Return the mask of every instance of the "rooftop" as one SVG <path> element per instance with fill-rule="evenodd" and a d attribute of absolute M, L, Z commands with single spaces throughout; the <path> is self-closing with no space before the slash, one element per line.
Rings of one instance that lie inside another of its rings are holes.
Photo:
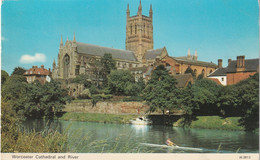
<path fill-rule="evenodd" d="M 89 44 L 84 43 L 76 42 L 77 46 L 77 49 L 78 53 L 82 54 L 86 54 L 96 56 L 104 56 L 105 53 L 109 53 L 111 54 L 113 58 L 117 59 L 133 61 L 137 61 L 136 56 L 135 58 L 134 52 L 130 51 L 117 49 L 105 47 Z"/>

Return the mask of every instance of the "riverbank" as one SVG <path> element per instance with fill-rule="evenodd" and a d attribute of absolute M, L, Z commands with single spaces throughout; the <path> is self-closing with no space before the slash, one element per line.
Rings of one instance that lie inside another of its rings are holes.
<path fill-rule="evenodd" d="M 239 130 L 241 131 L 245 129 L 244 127 L 239 125 L 239 121 L 240 117 L 232 117 L 224 118 L 217 116 L 197 116 L 196 119 L 188 121 L 183 118 L 180 118 L 177 122 L 173 123 L 173 126 L 176 127 L 186 127 L 193 128 L 208 129 L 227 130 Z"/>
<path fill-rule="evenodd" d="M 130 120 L 136 117 L 136 115 L 127 114 L 123 115 L 116 114 L 112 114 L 94 113 L 84 113 L 72 112 L 68 112 L 64 114 L 58 119 L 60 120 L 64 120 L 81 121 L 95 122 L 108 123 L 116 123 L 125 124 L 129 123 Z"/>
<path fill-rule="evenodd" d="M 244 127 L 239 125 L 239 121 L 240 117 L 232 117 L 224 118 L 217 116 L 199 116 L 195 119 L 188 122 L 183 118 L 179 118 L 174 120 L 171 124 L 175 127 L 199 128 L 204 129 L 208 129 L 227 130 L 240 130 L 240 131 L 244 130 Z M 108 123 L 112 123 L 127 124 L 131 121 L 130 120 L 137 117 L 137 115 L 131 114 L 113 114 L 93 113 L 84 113 L 72 112 L 68 112 L 64 114 L 58 119 L 62 120 L 83 121 L 93 122 Z"/>

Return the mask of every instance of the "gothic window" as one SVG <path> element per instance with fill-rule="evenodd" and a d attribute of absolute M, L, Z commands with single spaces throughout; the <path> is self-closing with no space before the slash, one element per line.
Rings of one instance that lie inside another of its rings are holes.
<path fill-rule="evenodd" d="M 210 70 L 210 73 L 212 73 L 212 70 Z"/>
<path fill-rule="evenodd" d="M 137 25 L 135 25 L 135 34 L 137 34 Z"/>
<path fill-rule="evenodd" d="M 63 70 L 64 68 L 63 73 L 63 78 L 66 78 L 64 79 L 68 78 L 69 74 L 69 70 L 70 58 L 68 54 L 67 53 L 64 57 L 63 61 L 64 65 L 64 66 Z"/>
<path fill-rule="evenodd" d="M 146 26 L 144 24 L 144 35 L 146 35 L 145 32 L 146 31 L 145 28 Z"/>
<path fill-rule="evenodd" d="M 133 28 L 131 24 L 130 29 L 130 30 L 132 36 L 132 32 Z"/>
<path fill-rule="evenodd" d="M 147 27 L 147 35 L 149 38 L 149 24 Z"/>

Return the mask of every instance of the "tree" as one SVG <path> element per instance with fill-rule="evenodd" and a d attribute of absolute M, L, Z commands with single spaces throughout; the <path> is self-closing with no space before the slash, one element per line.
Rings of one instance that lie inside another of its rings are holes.
<path fill-rule="evenodd" d="M 111 71 L 116 69 L 116 63 L 113 59 L 111 54 L 107 53 L 105 53 L 103 57 L 102 57 L 100 61 L 101 63 L 101 76 L 103 80 L 103 85 L 106 86 L 107 86 L 108 80 L 108 75 L 109 75 Z"/>
<path fill-rule="evenodd" d="M 197 115 L 202 115 L 200 114 L 207 115 L 219 115 L 220 110 L 219 109 L 217 106 L 218 99 L 220 95 L 220 91 L 222 87 L 223 86 L 219 85 L 212 81 L 207 79 L 200 79 L 202 80 L 197 80 L 193 86 L 192 85 L 193 99 L 193 109 L 194 107 L 193 113 Z"/>
<path fill-rule="evenodd" d="M 9 77 L 9 75 L 6 71 L 2 70 L 1 71 L 1 84 L 3 85 Z"/>
<path fill-rule="evenodd" d="M 75 77 L 77 78 L 75 78 L 70 81 L 73 83 L 83 84 L 85 88 L 87 88 L 91 86 L 91 81 L 90 83 L 88 75 L 82 74 L 79 75 Z"/>
<path fill-rule="evenodd" d="M 144 77 L 142 77 L 138 79 L 137 84 L 140 88 L 142 91 L 145 87 L 145 82 L 143 78 Z"/>
<path fill-rule="evenodd" d="M 15 74 L 11 76 L 7 80 L 2 87 L 2 92 L 1 97 L 2 95 L 2 101 L 3 101 L 9 104 L 16 113 L 18 113 L 18 111 L 24 107 L 23 105 L 24 103 L 24 95 L 26 95 L 27 91 L 27 82 L 25 77 L 21 75 L 15 75 Z M 17 115 L 19 116 L 21 114 Z"/>
<path fill-rule="evenodd" d="M 21 67 L 17 67 L 15 68 L 14 69 L 14 70 L 11 75 L 23 75 L 26 71 L 27 70 Z"/>
<path fill-rule="evenodd" d="M 192 84 L 190 83 L 189 82 L 188 86 L 181 90 L 180 98 L 181 102 L 181 108 L 184 112 L 185 115 L 192 115 L 194 111 L 199 109 L 199 106 L 197 105 L 193 105 L 195 104 L 194 99 L 194 94 L 192 88 Z"/>
<path fill-rule="evenodd" d="M 125 70 L 113 70 L 108 76 L 108 88 L 110 91 L 112 93 L 116 95 L 137 95 L 139 92 L 140 94 L 141 89 L 135 82 L 134 76 L 129 72 L 131 71 Z"/>
<path fill-rule="evenodd" d="M 43 85 L 40 84 L 38 80 L 33 83 L 28 85 L 28 88 L 27 93 L 25 96 L 24 108 L 23 112 L 25 117 L 30 118 L 40 118 L 44 117 L 50 119 L 51 119 L 55 116 L 57 112 L 61 111 L 64 107 L 64 106 L 69 99 L 67 90 L 62 88 L 61 87 L 59 82 L 52 80 L 52 81 Z"/>
<path fill-rule="evenodd" d="M 256 74 L 243 81 L 240 82 L 235 85 L 225 87 L 220 97 L 219 106 L 222 111 L 223 116 L 241 116 L 240 123 L 241 125 L 245 127 L 246 130 L 254 130 L 258 128 L 259 126 L 259 77 L 259 73 L 256 73 Z"/>
<path fill-rule="evenodd" d="M 164 66 L 160 64 L 152 73 L 151 78 L 148 82 L 146 87 L 143 92 L 144 92 L 144 98 L 149 106 L 150 107 L 150 111 L 153 112 L 158 109 L 160 109 L 163 113 L 164 116 L 166 110 L 169 110 L 175 108 L 179 108 L 179 97 L 178 99 L 179 94 L 179 90 L 176 86 L 177 82 L 176 79 L 168 74 L 168 72 Z"/>

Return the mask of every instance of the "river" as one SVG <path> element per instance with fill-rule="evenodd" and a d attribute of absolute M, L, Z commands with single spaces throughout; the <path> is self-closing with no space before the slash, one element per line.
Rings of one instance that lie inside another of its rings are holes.
<path fill-rule="evenodd" d="M 175 127 L 155 125 L 150 126 L 146 126 L 126 124 L 117 124 L 85 122 L 67 121 L 55 121 L 48 123 L 42 120 L 32 120 L 24 122 L 24 126 L 26 130 L 31 130 L 42 131 L 50 127 L 52 131 L 66 132 L 68 135 L 68 146 L 70 152 L 83 153 L 99 153 L 103 152 L 106 153 L 110 152 L 119 153 L 124 152 L 141 153 L 145 152 L 162 153 L 219 153 L 259 153 L 259 138 L 258 134 L 242 131 L 230 131 L 206 129 L 181 128 Z M 177 144 L 180 148 L 165 147 L 164 145 L 166 138 L 171 138 L 172 141 Z"/>

